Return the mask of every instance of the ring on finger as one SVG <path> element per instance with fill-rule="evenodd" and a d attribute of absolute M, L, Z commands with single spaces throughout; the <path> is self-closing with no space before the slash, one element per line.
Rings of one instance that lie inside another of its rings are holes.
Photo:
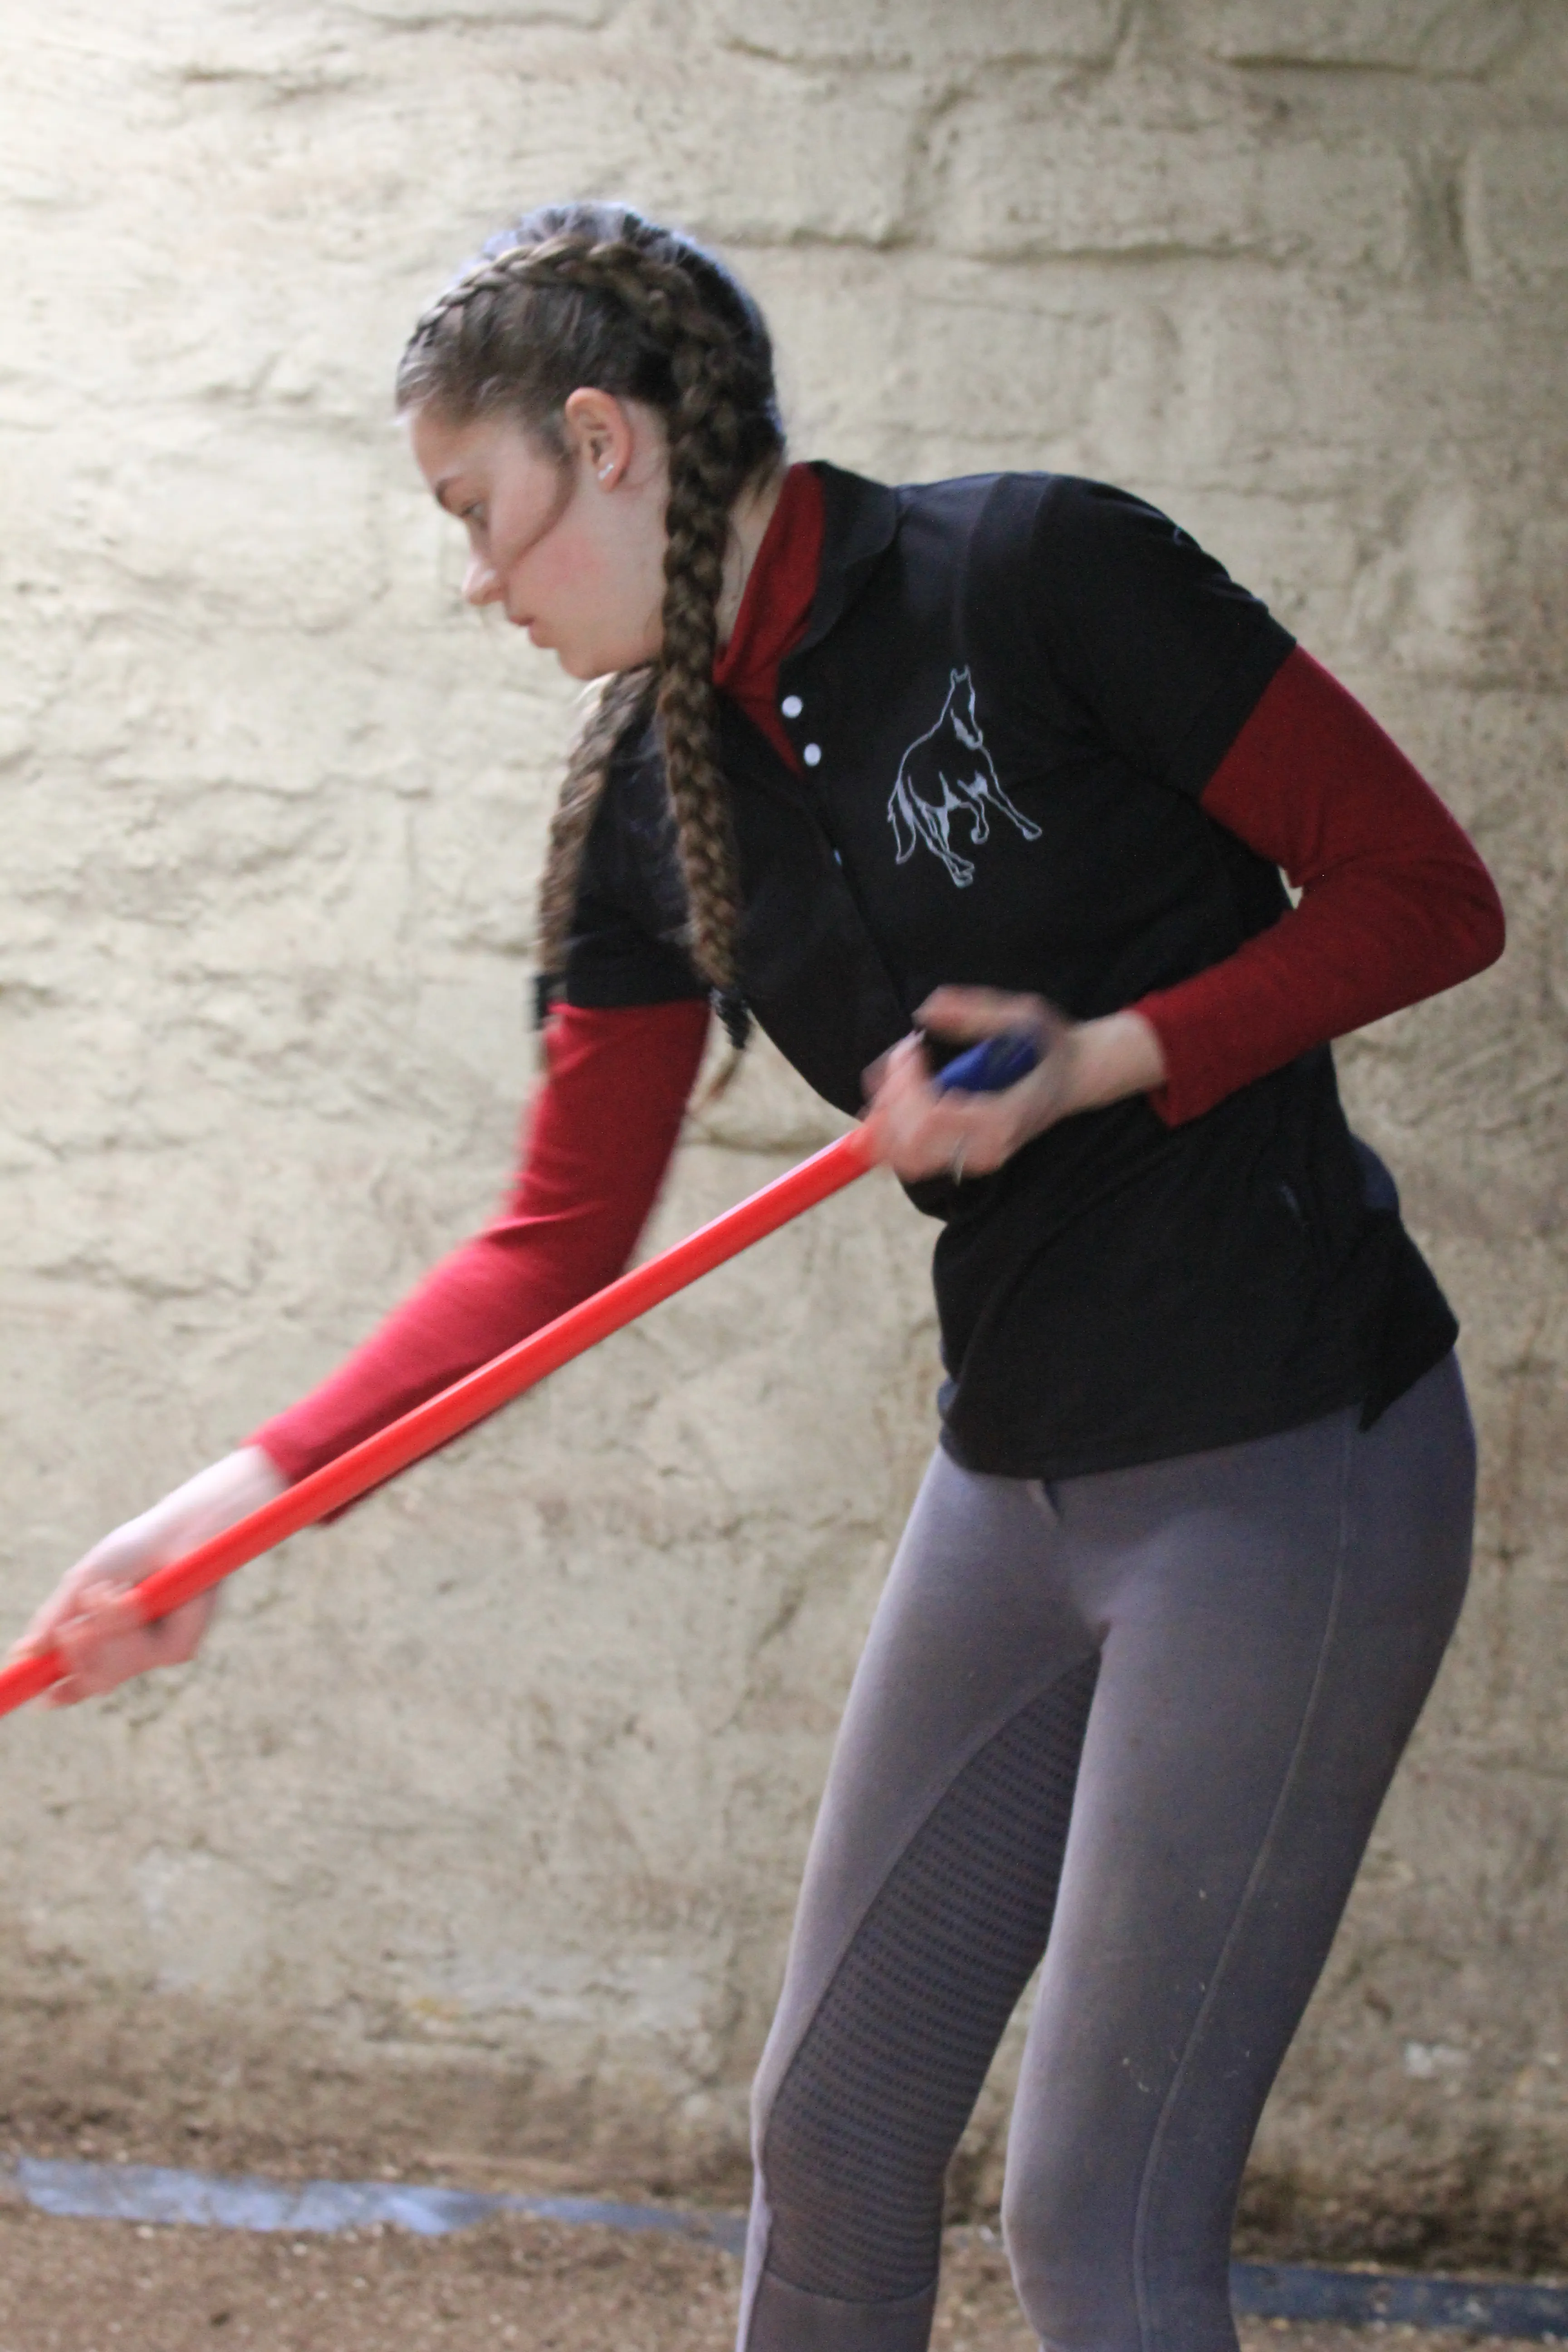
<path fill-rule="evenodd" d="M 948 1167 L 949 1180 L 955 1184 L 963 1182 L 967 1149 L 967 1138 L 961 1138 L 951 1155 Z"/>

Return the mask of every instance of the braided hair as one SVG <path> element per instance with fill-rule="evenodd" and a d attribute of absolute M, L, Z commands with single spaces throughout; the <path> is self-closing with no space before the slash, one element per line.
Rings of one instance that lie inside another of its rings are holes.
<path fill-rule="evenodd" d="M 731 509 L 743 487 L 781 460 L 784 447 L 769 335 L 756 305 L 716 259 L 682 236 L 621 206 L 585 203 L 542 207 L 496 235 L 417 322 L 399 365 L 395 390 L 402 411 L 430 404 L 457 425 L 494 412 L 512 415 L 544 449 L 565 464 L 564 402 L 584 385 L 656 408 L 667 427 L 669 483 L 661 645 L 657 662 L 607 680 L 572 751 L 552 826 L 541 893 L 538 937 L 542 1003 L 562 972 L 583 853 L 616 747 L 656 717 L 689 909 L 688 948 L 738 1045 L 747 1028 L 738 984 L 739 879 L 726 792 L 717 756 L 717 709 L 711 677 Z"/>

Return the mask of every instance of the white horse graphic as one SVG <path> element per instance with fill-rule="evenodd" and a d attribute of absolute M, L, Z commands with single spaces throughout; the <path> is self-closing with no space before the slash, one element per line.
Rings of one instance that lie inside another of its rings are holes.
<path fill-rule="evenodd" d="M 1002 787 L 977 720 L 971 671 L 954 669 L 940 720 L 905 751 L 887 809 L 897 844 L 897 864 L 905 864 L 921 841 L 942 860 L 956 887 L 967 887 L 974 878 L 974 865 L 958 851 L 952 837 L 954 818 L 968 823 L 971 850 L 984 844 L 989 836 L 988 807 L 1009 818 L 1026 841 L 1039 839 L 1041 829 L 1014 806 Z"/>

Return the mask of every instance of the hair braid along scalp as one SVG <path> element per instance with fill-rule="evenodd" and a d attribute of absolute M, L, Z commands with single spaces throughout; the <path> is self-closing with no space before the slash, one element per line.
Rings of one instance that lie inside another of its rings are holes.
<path fill-rule="evenodd" d="M 669 478 L 661 650 L 656 666 L 610 679 L 574 744 L 552 829 L 541 898 L 538 947 L 546 984 L 561 973 L 584 849 L 616 744 L 655 708 L 689 910 L 689 951 L 718 995 L 732 1036 L 745 1021 L 738 995 L 739 878 L 725 784 L 719 764 L 716 699 L 711 677 L 732 503 L 749 479 L 781 459 L 784 446 L 767 331 L 755 305 L 717 261 L 688 240 L 621 206 L 547 206 L 499 235 L 419 320 L 397 373 L 399 406 L 436 405 L 457 421 L 507 411 L 564 462 L 563 408 L 580 384 L 656 406 L 667 425 Z"/>

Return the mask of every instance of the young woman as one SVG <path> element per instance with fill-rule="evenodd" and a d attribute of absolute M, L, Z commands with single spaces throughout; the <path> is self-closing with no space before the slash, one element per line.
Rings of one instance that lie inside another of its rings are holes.
<path fill-rule="evenodd" d="M 931 2326 L 945 2168 L 1013 2004 L 1044 1958 L 1010 2144 L 1005 2225 L 1021 2300 L 1051 2345 L 1224 2352 L 1232 2206 L 1259 2110 L 1326 1954 L 1374 1816 L 1453 1626 L 1468 1568 L 1474 1461 L 1449 1310 L 1401 1224 L 1390 1179 L 1343 1123 L 1327 1041 L 1483 967 L 1502 944 L 1498 899 L 1463 834 L 1368 715 L 1179 529 L 1135 498 L 1071 478 L 1003 475 L 894 490 L 823 465 L 785 467 L 767 334 L 754 307 L 710 256 L 622 209 L 569 205 L 499 236 L 418 323 L 398 378 L 417 463 L 472 547 L 467 587 L 605 692 L 571 761 L 551 841 L 540 923 L 547 1061 L 512 1200 L 318 1391 L 77 1566 L 30 1631 L 66 1652 L 65 1704 L 195 1647 L 203 1604 L 147 1632 L 131 1625 L 125 1585 L 584 1295 L 623 1265 L 660 1183 L 715 1005 L 738 1045 L 753 1018 L 830 1102 L 868 1114 L 878 1150 L 942 1227 L 934 1261 L 945 1366 L 941 1442 L 879 1608 L 831 1766 L 755 2107 L 756 2191 L 740 2333 L 747 2352 L 917 2352 Z M 1038 1067 L 996 1097 L 937 1094 L 929 1053 L 1008 1028 L 1033 1034 Z"/>

